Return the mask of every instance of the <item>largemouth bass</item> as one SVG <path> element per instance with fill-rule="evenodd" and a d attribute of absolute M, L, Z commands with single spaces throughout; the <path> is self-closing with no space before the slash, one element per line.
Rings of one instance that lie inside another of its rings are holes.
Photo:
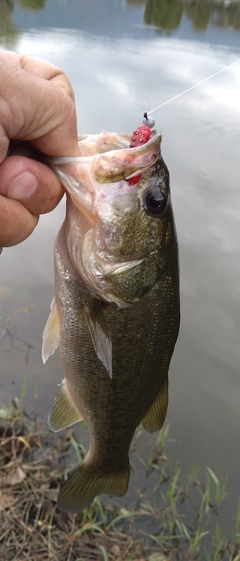
<path fill-rule="evenodd" d="M 89 449 L 83 463 L 72 472 L 60 491 L 57 504 L 60 509 L 71 512 L 78 512 L 89 504 L 95 496 L 103 494 L 124 495 L 127 491 L 130 472 L 129 450 L 136 427 L 141 423 L 148 432 L 158 431 L 163 426 L 168 404 L 168 371 L 179 328 L 179 291 L 178 250 L 169 187 L 169 173 L 160 153 L 161 134 L 152 130 L 146 143 L 138 146 L 129 135 L 108 133 L 79 137 L 79 157 L 53 158 L 51 164 L 67 191 L 66 217 L 55 241 L 55 296 L 43 336 L 43 362 L 59 347 L 64 374 L 64 380 L 49 415 L 48 424 L 53 431 L 58 431 L 84 419 L 89 431 Z"/>

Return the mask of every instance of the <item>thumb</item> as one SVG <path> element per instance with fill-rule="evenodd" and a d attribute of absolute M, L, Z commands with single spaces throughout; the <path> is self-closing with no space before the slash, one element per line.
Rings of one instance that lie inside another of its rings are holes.
<path fill-rule="evenodd" d="M 62 197 L 64 191 L 57 177 L 51 169 L 41 162 L 23 156 L 15 155 L 4 160 L 0 167 L 0 194 L 10 199 L 17 200 L 32 214 L 37 215 L 49 212 L 54 209 Z"/>

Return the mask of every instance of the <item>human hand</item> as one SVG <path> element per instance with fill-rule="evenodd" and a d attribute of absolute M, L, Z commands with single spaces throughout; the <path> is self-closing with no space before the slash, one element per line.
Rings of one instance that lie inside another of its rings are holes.
<path fill-rule="evenodd" d="M 39 214 L 50 212 L 59 202 L 63 194 L 63 189 L 58 179 L 51 169 L 43 163 L 21 154 L 21 143 L 17 144 L 21 155 L 14 153 L 7 158 L 10 140 L 27 141 L 27 149 L 28 155 L 35 149 L 49 156 L 78 155 L 76 116 L 73 91 L 69 82 L 63 71 L 47 62 L 11 52 L 0 51 L 0 253 L 2 248 L 20 243 L 30 235 L 38 222 Z M 24 155 L 26 149 L 24 144 Z"/>

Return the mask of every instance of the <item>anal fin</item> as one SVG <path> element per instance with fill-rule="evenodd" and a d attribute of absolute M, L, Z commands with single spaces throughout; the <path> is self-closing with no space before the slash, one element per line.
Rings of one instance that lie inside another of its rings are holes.
<path fill-rule="evenodd" d="M 73 403 L 68 393 L 67 387 L 65 381 L 63 381 L 60 391 L 57 396 L 51 409 L 48 416 L 48 423 L 49 427 L 52 431 L 57 432 L 66 428 L 84 419 Z"/>
<path fill-rule="evenodd" d="M 143 427 L 149 432 L 159 431 L 162 427 L 167 413 L 168 403 L 168 378 L 161 389 L 152 405 L 142 421 Z"/>

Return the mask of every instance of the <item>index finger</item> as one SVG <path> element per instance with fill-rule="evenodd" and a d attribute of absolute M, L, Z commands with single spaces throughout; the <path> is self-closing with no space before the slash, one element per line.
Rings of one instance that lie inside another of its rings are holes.
<path fill-rule="evenodd" d="M 3 143 L 10 139 L 30 140 L 37 149 L 49 155 L 78 155 L 77 140 L 76 113 L 74 102 L 74 93 L 66 76 L 59 68 L 40 60 L 13 53 L 0 53 L 0 66 L 2 77 L 0 85 L 1 113 L 1 123 L 3 131 Z"/>
<path fill-rule="evenodd" d="M 50 81 L 53 80 L 57 81 L 57 84 L 64 89 L 71 99 L 74 101 L 74 93 L 70 83 L 65 73 L 58 67 L 44 60 L 37 58 L 28 56 L 20 53 L 16 53 L 12 51 L 0 51 L 1 58 L 32 75 L 42 79 Z"/>

